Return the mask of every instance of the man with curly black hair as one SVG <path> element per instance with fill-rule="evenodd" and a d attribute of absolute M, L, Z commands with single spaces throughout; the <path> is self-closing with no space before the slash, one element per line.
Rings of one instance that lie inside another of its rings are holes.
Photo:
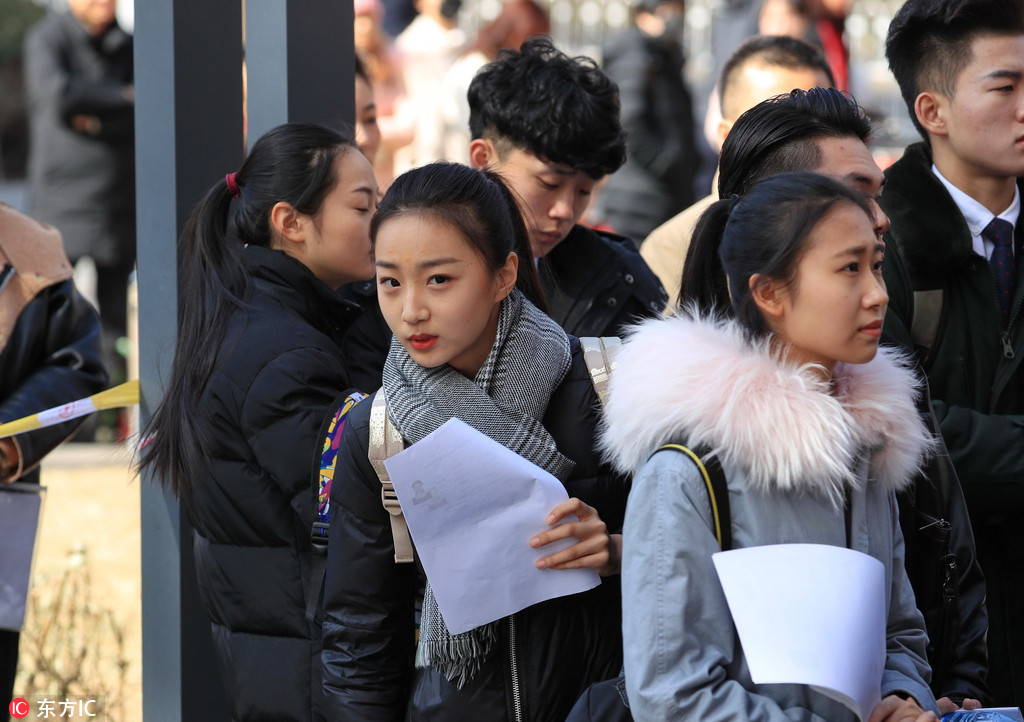
<path fill-rule="evenodd" d="M 618 336 L 625 324 L 660 313 L 668 299 L 660 283 L 641 258 L 633 240 L 578 225 L 600 180 L 620 168 L 626 159 L 625 135 L 620 123 L 618 89 L 590 57 L 571 58 L 554 47 L 549 39 L 539 36 L 526 41 L 518 51 L 508 50 L 478 72 L 467 91 L 470 109 L 470 161 L 476 167 L 490 166 L 504 177 L 518 196 L 552 315 L 567 332 L 579 336 Z"/>

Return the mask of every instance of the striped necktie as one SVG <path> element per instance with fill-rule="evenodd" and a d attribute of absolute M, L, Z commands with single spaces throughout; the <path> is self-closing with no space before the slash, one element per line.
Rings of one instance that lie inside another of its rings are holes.
<path fill-rule="evenodd" d="M 1008 327 L 1010 318 L 1010 311 L 1014 294 L 1015 281 L 1016 275 L 1013 249 L 1014 233 L 1013 225 L 1008 221 L 995 217 L 982 232 L 982 236 L 993 243 L 994 247 L 990 260 L 990 264 L 995 278 L 997 293 L 1001 315 L 1002 325 L 1004 329 Z"/>

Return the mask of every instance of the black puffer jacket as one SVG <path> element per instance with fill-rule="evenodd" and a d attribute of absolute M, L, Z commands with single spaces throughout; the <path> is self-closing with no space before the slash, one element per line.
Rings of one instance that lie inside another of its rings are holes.
<path fill-rule="evenodd" d="M 502 621 L 500 637 L 479 674 L 460 691 L 432 669 L 414 669 L 414 596 L 419 576 L 415 564 L 396 564 L 390 523 L 381 502 L 381 485 L 367 458 L 370 399 L 350 412 L 341 443 L 332 493 L 332 516 L 324 606 L 324 679 L 328 716 L 333 722 L 391 720 L 548 720 L 561 722 L 588 684 L 615 676 L 621 668 L 621 607 L 618 577 L 610 577 L 592 591 L 534 605 Z M 595 507 L 611 530 L 620 531 L 629 484 L 600 463 L 593 444 L 600 409 L 577 340 L 573 339 L 573 366 L 552 397 L 543 423 L 563 453 L 578 464 L 567 484 L 568 493 Z M 514 712 L 517 698 L 521 717 Z"/>
<path fill-rule="evenodd" d="M 563 241 L 556 246 L 540 263 L 539 272 L 550 309 L 550 315 L 567 333 L 579 337 L 621 336 L 624 327 L 639 320 L 659 315 L 667 304 L 667 295 L 658 279 L 641 257 L 634 242 L 622 236 L 599 232 L 577 224 Z"/>
<path fill-rule="evenodd" d="M 243 262 L 255 279 L 250 304 L 229 321 L 217 365 L 198 410 L 210 460 L 193 484 L 187 507 L 193 527 L 197 576 L 203 601 L 211 618 L 218 661 L 234 720 L 319 720 L 319 629 L 305 620 L 305 609 L 311 581 L 310 530 L 315 514 L 309 474 L 321 424 L 349 383 L 338 342 L 352 310 L 301 264 L 280 252 L 251 246 L 244 250 Z"/>

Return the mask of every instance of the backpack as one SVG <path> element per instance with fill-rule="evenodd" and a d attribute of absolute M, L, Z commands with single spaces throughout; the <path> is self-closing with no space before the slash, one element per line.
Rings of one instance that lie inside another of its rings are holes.
<path fill-rule="evenodd" d="M 323 439 L 321 452 L 313 471 L 313 500 L 317 511 L 311 530 L 311 563 L 310 586 L 305 596 L 307 620 L 314 622 L 320 605 L 326 568 L 326 554 L 329 526 L 329 495 L 333 479 L 338 448 L 348 413 L 368 395 L 356 391 L 345 391 L 338 401 L 335 412 L 325 418 L 318 437 Z"/>
<path fill-rule="evenodd" d="M 684 454 L 696 465 L 702 476 L 708 493 L 716 537 L 722 551 L 732 550 L 731 516 L 725 475 L 717 458 L 707 456 L 708 449 L 700 447 L 695 451 L 679 444 L 670 443 L 660 447 L 654 452 L 671 451 Z M 566 718 L 566 722 L 633 722 L 626 693 L 624 674 L 620 673 L 617 677 L 593 684 L 585 690 Z"/>

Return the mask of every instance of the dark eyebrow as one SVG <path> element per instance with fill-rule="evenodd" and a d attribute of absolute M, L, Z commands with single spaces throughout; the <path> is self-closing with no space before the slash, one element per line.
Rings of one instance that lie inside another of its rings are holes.
<path fill-rule="evenodd" d="M 430 259 L 417 264 L 416 263 L 416 268 L 421 270 L 454 263 L 459 263 L 461 259 L 453 258 L 442 258 L 438 259 Z M 397 268 L 397 264 L 385 261 L 376 261 L 375 265 L 382 268 L 392 269 Z"/>
<path fill-rule="evenodd" d="M 1019 80 L 1024 74 L 1021 70 L 999 69 L 991 72 L 983 76 L 983 79 L 1006 79 Z"/>
<path fill-rule="evenodd" d="M 853 246 L 841 251 L 836 254 L 837 258 L 845 256 L 855 256 L 859 255 L 865 251 L 866 247 L 865 245 L 859 245 L 857 246 Z M 886 247 L 884 242 L 876 242 L 873 251 L 877 253 L 880 252 L 884 253 Z"/>
<path fill-rule="evenodd" d="M 374 198 L 377 194 L 377 190 L 366 186 L 362 186 L 351 190 L 352 193 L 365 193 Z"/>
<path fill-rule="evenodd" d="M 448 264 L 460 262 L 460 259 L 449 257 L 450 258 L 431 259 L 418 263 L 416 268 L 422 269 L 426 269 Z"/>

